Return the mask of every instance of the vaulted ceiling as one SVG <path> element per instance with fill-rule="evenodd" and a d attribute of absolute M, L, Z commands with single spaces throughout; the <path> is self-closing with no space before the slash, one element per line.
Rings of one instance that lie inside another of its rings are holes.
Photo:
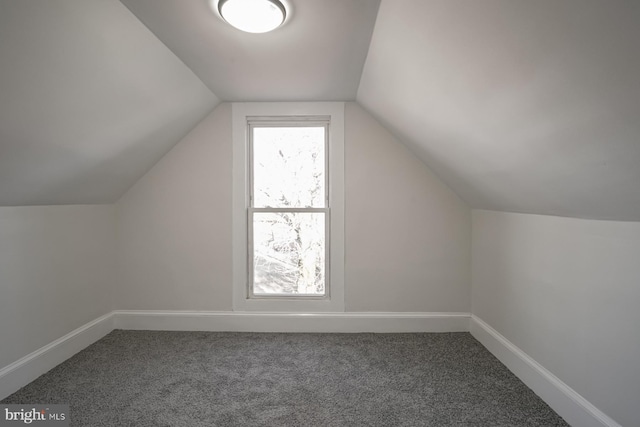
<path fill-rule="evenodd" d="M 115 201 L 142 175 L 219 102 L 215 95 L 123 5 L 115 0 L 0 0 L 0 205 L 28 205 L 102 203 Z"/>
<path fill-rule="evenodd" d="M 555 0 L 389 0 L 382 2 L 357 98 L 359 102 L 413 149 L 440 178 L 447 183 L 473 208 L 601 219 L 640 220 L 640 1 Z"/>
<path fill-rule="evenodd" d="M 287 1 L 289 18 L 277 31 L 261 34 L 244 33 L 230 26 L 214 12 L 217 1 L 205 0 L 121 0 L 124 4 L 210 88 L 217 96 L 226 101 L 338 101 L 355 99 L 380 0 L 291 0 Z"/>
<path fill-rule="evenodd" d="M 473 208 L 640 222 L 640 46 L 640 3 L 577 0 L 287 0 L 292 14 L 283 27 L 267 35 L 246 34 L 229 27 L 214 13 L 209 0 L 0 0 L 0 205 L 18 205 L 113 202 L 221 101 L 357 100 L 401 140 Z"/>

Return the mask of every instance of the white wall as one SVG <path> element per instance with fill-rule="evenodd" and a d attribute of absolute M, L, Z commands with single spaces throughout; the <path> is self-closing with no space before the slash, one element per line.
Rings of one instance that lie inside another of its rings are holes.
<path fill-rule="evenodd" d="M 120 270 L 120 286 L 117 305 L 119 309 L 209 310 L 232 310 L 231 208 L 232 133 L 231 122 L 231 105 L 223 103 L 202 121 L 117 202 L 118 228 L 118 262 Z"/>
<path fill-rule="evenodd" d="M 349 102 L 346 107 L 345 141 L 346 241 L 346 306 L 348 311 L 383 311 L 470 312 L 470 270 L 471 222 L 469 208 L 424 165 L 420 160 L 356 103 Z"/>
<path fill-rule="evenodd" d="M 606 414 L 624 426 L 638 425 L 640 401 L 640 334 L 638 330 L 640 323 L 640 223 L 600 221 L 473 210 L 472 287 L 472 312 L 479 317 Z"/>
<path fill-rule="evenodd" d="M 345 130 L 346 194 L 346 306 L 349 311 L 470 311 L 470 210 L 430 173 L 424 165 L 356 104 L 348 103 L 346 110 Z M 119 233 L 118 256 L 121 273 L 118 309 L 190 310 L 232 310 L 231 206 L 232 124 L 230 104 L 221 104 L 117 202 Z"/>
<path fill-rule="evenodd" d="M 9 364 L 112 310 L 115 237 L 115 214 L 113 206 L 102 205 L 84 206 L 0 207 L 0 368 Z"/>

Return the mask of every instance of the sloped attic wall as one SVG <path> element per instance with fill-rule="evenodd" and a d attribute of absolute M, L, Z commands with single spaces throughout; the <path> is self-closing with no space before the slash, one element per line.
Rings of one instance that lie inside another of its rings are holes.
<path fill-rule="evenodd" d="M 418 154 L 432 170 L 473 208 L 481 209 L 595 219 L 640 221 L 640 54 L 640 7 L 637 1 L 606 2 L 595 0 L 543 0 L 523 1 L 501 0 L 382 0 L 356 100 Z"/>
<path fill-rule="evenodd" d="M 470 308 L 470 213 L 468 207 L 429 172 L 421 162 L 355 103 L 347 103 L 345 117 L 346 257 L 345 302 L 347 311 L 415 311 L 468 312 Z M 120 271 L 118 309 L 193 310 L 232 310 L 231 231 L 232 144 L 231 137 L 231 104 L 221 104 L 117 202 L 118 228 L 118 260 Z"/>
<path fill-rule="evenodd" d="M 0 162 L 0 206 L 10 206 L 113 203 L 148 170 L 180 139 L 217 105 L 218 100 L 196 76 L 119 1 L 51 0 L 38 1 L 0 0 Z"/>

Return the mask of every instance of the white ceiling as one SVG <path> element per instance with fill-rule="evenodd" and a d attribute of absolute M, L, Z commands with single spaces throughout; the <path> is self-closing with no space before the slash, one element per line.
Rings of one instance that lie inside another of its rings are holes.
<path fill-rule="evenodd" d="M 209 0 L 121 0 L 164 43 L 221 99 L 227 101 L 335 101 L 355 99 L 380 0 L 287 0 L 290 17 L 284 25 L 271 33 L 259 34 L 244 33 L 228 25 L 213 11 Z"/>
<path fill-rule="evenodd" d="M 189 69 L 117 0 L 0 0 L 0 205 L 80 204 L 114 202 L 204 116 L 220 102 Z"/>
<path fill-rule="evenodd" d="M 473 208 L 591 218 L 640 221 L 640 2 L 606 2 L 599 0 L 383 0 L 288 0 L 292 18 L 280 29 L 263 35 L 245 34 L 226 25 L 210 8 L 208 0 L 11 0 L 0 1 L 0 205 L 112 203 L 221 100 L 236 101 L 357 100 L 419 155 L 421 159 Z"/>
<path fill-rule="evenodd" d="M 640 220 L 640 1 L 561 0 L 513 1 L 509 0 L 384 0 L 381 5 L 358 95 L 357 100 L 409 145 L 434 171 L 474 208 L 601 219 Z"/>

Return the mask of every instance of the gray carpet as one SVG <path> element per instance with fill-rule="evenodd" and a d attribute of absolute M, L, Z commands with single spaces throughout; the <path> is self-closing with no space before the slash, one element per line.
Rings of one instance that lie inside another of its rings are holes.
<path fill-rule="evenodd" d="M 306 426 L 564 426 L 568 425 L 468 333 L 422 334 L 293 334 L 127 331 L 116 330 L 7 398 L 2 403 L 70 403 L 72 426 Z"/>

